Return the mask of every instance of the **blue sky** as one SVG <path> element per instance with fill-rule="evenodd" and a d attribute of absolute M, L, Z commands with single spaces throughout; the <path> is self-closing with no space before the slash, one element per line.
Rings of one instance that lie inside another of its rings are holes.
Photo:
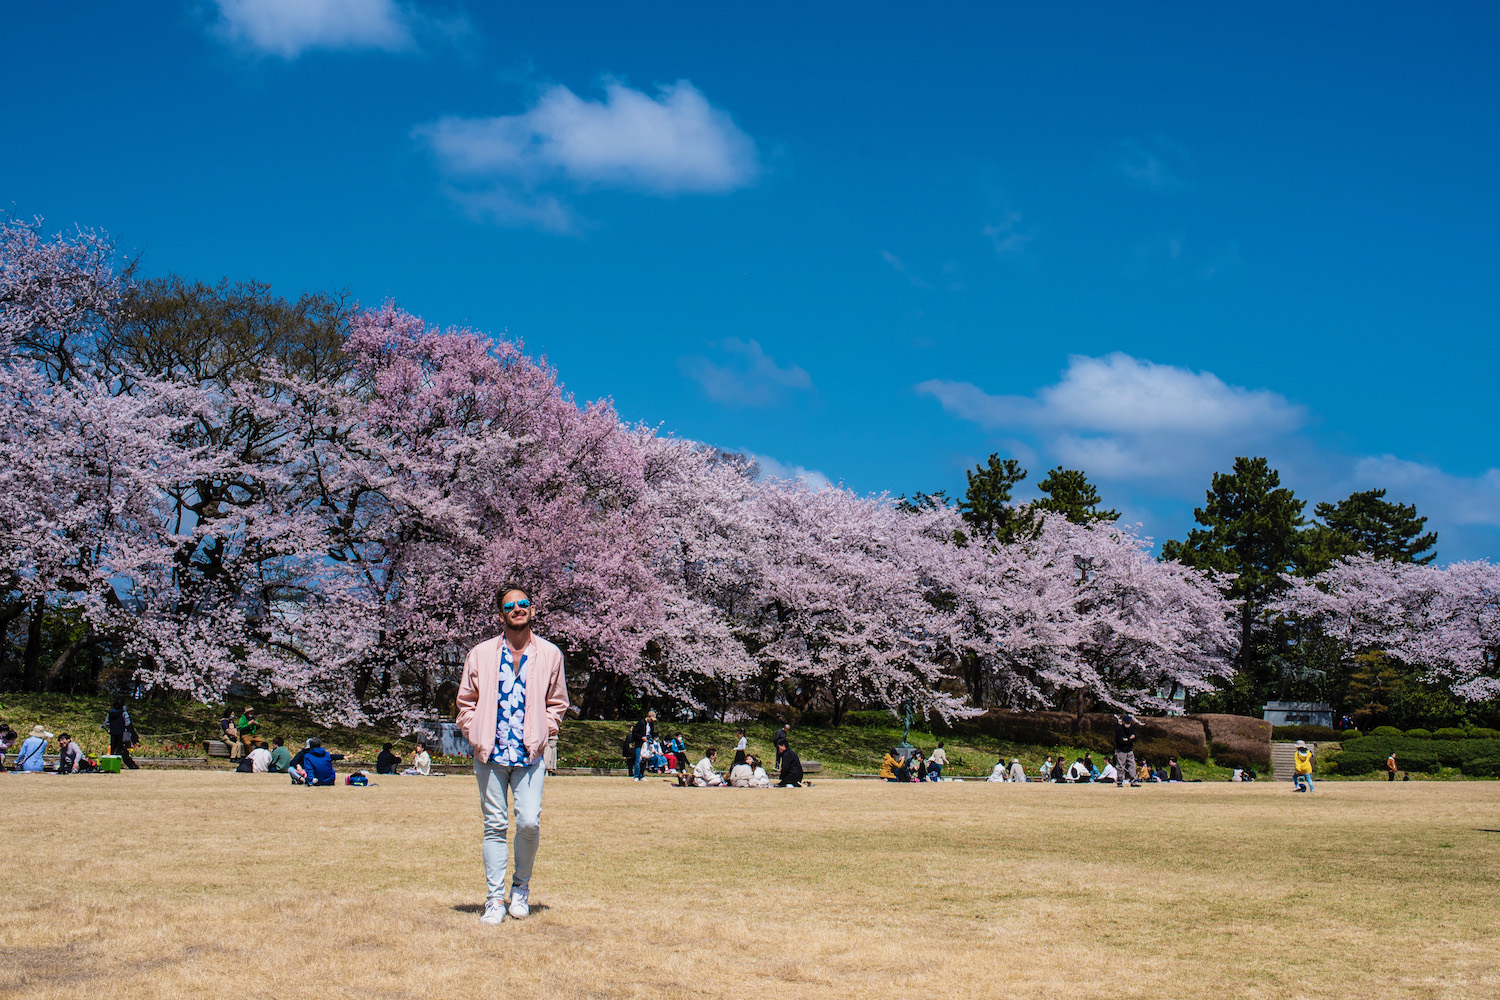
<path fill-rule="evenodd" d="M 1500 556 L 1500 458 L 1495 427 L 1500 206 L 1500 17 L 1491 5 L 1005 4 L 446 5 L 388 0 L 18 4 L 7 11 L 0 203 L 55 228 L 105 228 L 150 272 L 266 280 L 282 293 L 345 288 L 370 305 L 388 297 L 436 322 L 508 332 L 551 360 L 579 398 L 612 395 L 622 415 L 865 491 L 963 490 L 964 470 L 994 450 L 1020 458 L 1038 480 L 1055 463 L 1086 469 L 1111 504 L 1158 538 L 1182 536 L 1211 476 L 1241 454 L 1268 454 L 1297 494 L 1314 502 L 1381 485 L 1430 516 L 1443 560 Z"/>

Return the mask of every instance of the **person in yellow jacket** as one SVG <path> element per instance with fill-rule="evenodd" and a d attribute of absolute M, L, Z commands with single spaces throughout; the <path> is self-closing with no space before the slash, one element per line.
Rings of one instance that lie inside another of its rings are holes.
<path fill-rule="evenodd" d="M 1313 770 L 1312 753 L 1304 741 L 1298 740 L 1296 746 L 1294 761 L 1294 792 L 1313 792 L 1312 774 Z"/>
<path fill-rule="evenodd" d="M 898 781 L 897 771 L 902 765 L 902 761 L 894 755 L 894 751 L 887 751 L 882 761 L 879 776 L 881 780 L 890 781 Z"/>

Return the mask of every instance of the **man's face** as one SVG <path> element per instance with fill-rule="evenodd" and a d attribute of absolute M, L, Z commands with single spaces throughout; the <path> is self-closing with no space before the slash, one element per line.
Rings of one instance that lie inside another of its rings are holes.
<path fill-rule="evenodd" d="M 504 594 L 501 601 L 501 608 L 503 620 L 507 627 L 518 629 L 525 627 L 532 619 L 532 610 L 529 597 L 524 591 L 512 590 Z"/>

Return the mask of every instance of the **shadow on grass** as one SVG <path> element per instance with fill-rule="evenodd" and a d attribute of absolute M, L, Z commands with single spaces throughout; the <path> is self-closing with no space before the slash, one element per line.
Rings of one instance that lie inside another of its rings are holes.
<path fill-rule="evenodd" d="M 472 914 L 482 914 L 485 908 L 484 904 L 473 904 L 468 903 L 454 905 L 451 909 L 457 912 Z M 534 903 L 530 907 L 531 914 L 534 915 L 545 912 L 551 908 L 546 905 Z"/>

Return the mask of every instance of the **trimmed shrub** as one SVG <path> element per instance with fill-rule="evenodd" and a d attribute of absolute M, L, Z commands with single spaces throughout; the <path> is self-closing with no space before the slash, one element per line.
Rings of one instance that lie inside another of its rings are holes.
<path fill-rule="evenodd" d="M 1404 736 L 1409 739 L 1430 739 L 1434 736 L 1432 732 L 1424 728 L 1414 728 L 1405 731 Z"/>
<path fill-rule="evenodd" d="M 1463 773 L 1466 775 L 1482 777 L 1500 777 L 1500 756 L 1484 756 L 1472 759 L 1463 766 Z"/>
<path fill-rule="evenodd" d="M 1500 739 L 1500 730 L 1481 727 L 1477 727 L 1468 731 L 1468 738 L 1491 739 Z"/>
<path fill-rule="evenodd" d="M 1293 742 L 1297 740 L 1302 740 L 1310 742 L 1338 742 L 1344 737 L 1339 731 L 1330 727 L 1315 725 L 1286 725 L 1273 727 L 1272 740 L 1277 741 L 1286 741 Z"/>
<path fill-rule="evenodd" d="M 1362 734 L 1358 729 L 1347 729 L 1342 732 L 1339 737 L 1340 741 L 1346 741 L 1360 738 Z"/>
<path fill-rule="evenodd" d="M 1202 714 L 1187 717 L 1202 722 L 1209 741 L 1212 758 L 1223 766 L 1239 767 L 1250 766 L 1260 770 L 1270 769 L 1272 726 L 1268 721 L 1244 716 L 1216 714 Z M 1224 763 L 1231 759 L 1244 762 L 1230 764 Z"/>
<path fill-rule="evenodd" d="M 1373 736 L 1392 737 L 1399 737 L 1405 735 L 1399 728 L 1391 726 L 1378 726 L 1369 734 Z"/>
<path fill-rule="evenodd" d="M 1432 731 L 1431 735 L 1433 739 L 1442 740 L 1456 740 L 1469 738 L 1470 734 L 1465 730 L 1458 728 L 1449 727 L 1447 728 L 1440 728 Z"/>

